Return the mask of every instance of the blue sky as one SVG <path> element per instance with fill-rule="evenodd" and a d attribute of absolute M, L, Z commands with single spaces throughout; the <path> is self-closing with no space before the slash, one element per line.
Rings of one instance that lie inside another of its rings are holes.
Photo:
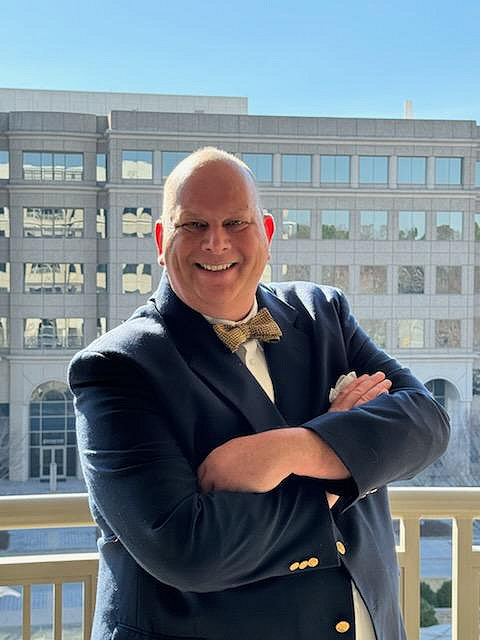
<path fill-rule="evenodd" d="M 4 0 L 1 10 L 2 39 L 0 46 L 3 62 L 0 68 L 0 87 L 247 96 L 251 114 L 269 114 L 362 117 L 402 117 L 404 99 L 413 99 L 415 117 L 474 119 L 480 123 L 479 40 L 480 0 L 465 0 L 455 3 L 439 0 L 368 1 L 280 0 L 273 2 L 246 0 L 239 4 L 226 0 L 181 1 L 84 0 L 76 2 Z"/>

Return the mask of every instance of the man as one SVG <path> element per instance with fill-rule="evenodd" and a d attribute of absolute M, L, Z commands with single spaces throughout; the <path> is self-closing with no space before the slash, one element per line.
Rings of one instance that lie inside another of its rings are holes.
<path fill-rule="evenodd" d="M 157 249 L 167 272 L 153 298 L 124 323 L 75 356 L 70 369 L 70 383 L 76 399 L 79 448 L 93 514 L 102 531 L 94 640 L 186 639 L 225 640 L 328 640 L 336 638 L 394 640 L 405 638 L 398 608 L 398 578 L 386 483 L 412 476 L 444 452 L 448 438 L 448 418 L 411 373 L 373 344 L 355 322 L 340 291 L 303 282 L 259 287 L 274 229 L 273 218 L 261 214 L 252 173 L 241 161 L 216 149 L 204 149 L 181 162 L 165 183 L 163 217 L 156 227 Z M 329 390 L 340 376 L 354 370 L 358 376 L 330 405 Z"/>

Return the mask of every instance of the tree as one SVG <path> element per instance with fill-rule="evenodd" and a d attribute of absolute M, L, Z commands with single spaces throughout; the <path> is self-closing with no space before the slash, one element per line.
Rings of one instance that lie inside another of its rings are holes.
<path fill-rule="evenodd" d="M 452 589 L 452 580 L 447 580 L 449 581 L 444 581 L 436 593 L 437 607 L 444 607 L 451 608 L 452 597 L 451 593 Z"/>
<path fill-rule="evenodd" d="M 422 581 L 420 584 L 420 597 L 434 607 L 437 605 L 437 595 L 428 584 Z"/>
<path fill-rule="evenodd" d="M 423 598 L 421 598 L 420 617 L 420 627 L 426 627 L 438 624 L 438 621 L 436 617 L 434 607 L 430 604 Z"/>

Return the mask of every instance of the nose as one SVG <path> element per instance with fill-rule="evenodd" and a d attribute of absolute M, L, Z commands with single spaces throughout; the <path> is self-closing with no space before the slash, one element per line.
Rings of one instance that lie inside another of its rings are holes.
<path fill-rule="evenodd" d="M 222 224 L 218 225 L 210 225 L 203 235 L 202 244 L 202 249 L 213 253 L 220 254 L 230 249 L 231 245 L 230 239 L 228 231 Z"/>

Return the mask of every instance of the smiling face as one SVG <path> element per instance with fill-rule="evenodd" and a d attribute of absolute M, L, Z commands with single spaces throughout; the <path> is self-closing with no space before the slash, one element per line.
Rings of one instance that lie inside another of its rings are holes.
<path fill-rule="evenodd" d="M 245 169 L 227 160 L 215 158 L 192 167 L 182 179 L 171 202 L 170 211 L 166 213 L 165 229 L 159 221 L 156 226 L 156 240 L 160 264 L 165 264 L 171 285 L 178 297 L 190 307 L 206 315 L 231 320 L 239 320 L 246 316 L 252 307 L 256 289 L 268 259 L 268 249 L 273 233 L 273 220 L 270 215 L 263 218 L 258 208 L 254 182 Z"/>

